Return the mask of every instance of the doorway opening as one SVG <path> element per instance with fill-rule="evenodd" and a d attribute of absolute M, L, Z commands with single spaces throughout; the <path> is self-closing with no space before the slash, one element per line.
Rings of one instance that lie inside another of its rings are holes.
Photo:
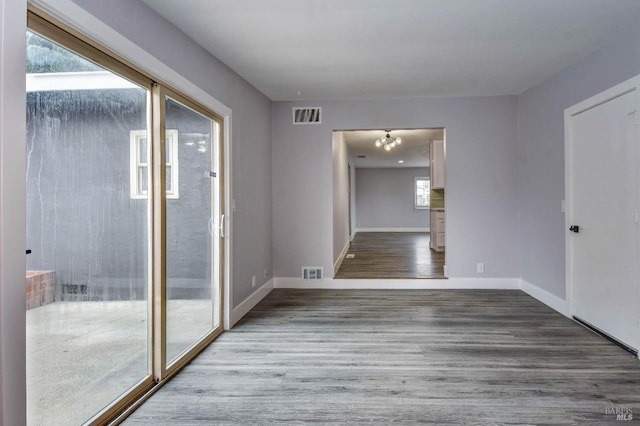
<path fill-rule="evenodd" d="M 349 130 L 334 131 L 332 140 L 333 148 L 333 243 L 334 279 L 446 279 L 445 252 L 446 248 L 445 217 L 446 133 L 444 128 L 404 129 Z M 388 136 L 388 143 L 395 141 L 392 146 L 385 146 L 384 141 Z"/>

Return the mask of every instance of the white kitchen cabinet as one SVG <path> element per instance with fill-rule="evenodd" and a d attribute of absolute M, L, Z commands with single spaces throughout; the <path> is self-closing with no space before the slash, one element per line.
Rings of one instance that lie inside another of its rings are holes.
<path fill-rule="evenodd" d="M 432 141 L 430 145 L 430 173 L 431 189 L 445 189 L 445 150 L 444 141 Z"/>
<path fill-rule="evenodd" d="M 436 251 L 445 251 L 445 213 L 444 209 L 437 208 L 435 209 L 431 209 L 430 214 L 430 248 Z"/>

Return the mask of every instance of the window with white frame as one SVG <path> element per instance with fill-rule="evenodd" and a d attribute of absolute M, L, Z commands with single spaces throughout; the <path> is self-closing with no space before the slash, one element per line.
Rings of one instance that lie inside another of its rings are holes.
<path fill-rule="evenodd" d="M 148 171 L 150 154 L 149 150 L 150 148 L 146 130 L 133 130 L 130 133 L 130 189 L 131 198 L 136 199 L 146 199 L 148 196 Z M 165 132 L 166 137 L 165 152 L 166 182 L 166 198 L 171 199 L 175 199 L 179 198 L 178 171 L 178 130 L 168 128 Z"/>
<path fill-rule="evenodd" d="M 414 177 L 414 209 L 428 209 L 430 204 L 430 181 L 429 177 Z"/>

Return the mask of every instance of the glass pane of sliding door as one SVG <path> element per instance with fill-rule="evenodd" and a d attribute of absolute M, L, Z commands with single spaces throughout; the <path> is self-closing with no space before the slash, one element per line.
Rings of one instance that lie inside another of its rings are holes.
<path fill-rule="evenodd" d="M 219 167 L 219 127 L 216 121 L 167 96 L 165 100 L 165 137 L 166 239 L 166 358 L 167 366 L 214 329 L 220 325 L 219 304 L 219 268 L 220 214 L 219 189 L 221 178 Z"/>
<path fill-rule="evenodd" d="M 143 380 L 151 380 L 149 322 L 149 201 L 148 197 L 149 151 L 147 135 L 149 91 L 33 33 L 28 33 L 27 68 L 27 248 L 33 251 L 27 257 L 26 288 L 28 423 L 33 425 L 82 424 Z"/>

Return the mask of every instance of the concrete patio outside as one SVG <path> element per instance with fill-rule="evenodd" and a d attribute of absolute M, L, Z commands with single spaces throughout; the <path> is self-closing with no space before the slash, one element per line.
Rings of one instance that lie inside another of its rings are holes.
<path fill-rule="evenodd" d="M 26 311 L 27 332 L 27 416 L 29 425 L 78 425 L 83 423 L 146 376 L 149 372 L 148 330 L 149 324 L 146 301 L 115 301 L 97 302 L 86 301 L 82 302 L 56 302 Z M 211 324 L 212 306 L 210 299 L 193 300 L 168 300 L 167 305 L 168 319 L 167 330 L 167 359 L 173 359 L 204 334 Z"/>

